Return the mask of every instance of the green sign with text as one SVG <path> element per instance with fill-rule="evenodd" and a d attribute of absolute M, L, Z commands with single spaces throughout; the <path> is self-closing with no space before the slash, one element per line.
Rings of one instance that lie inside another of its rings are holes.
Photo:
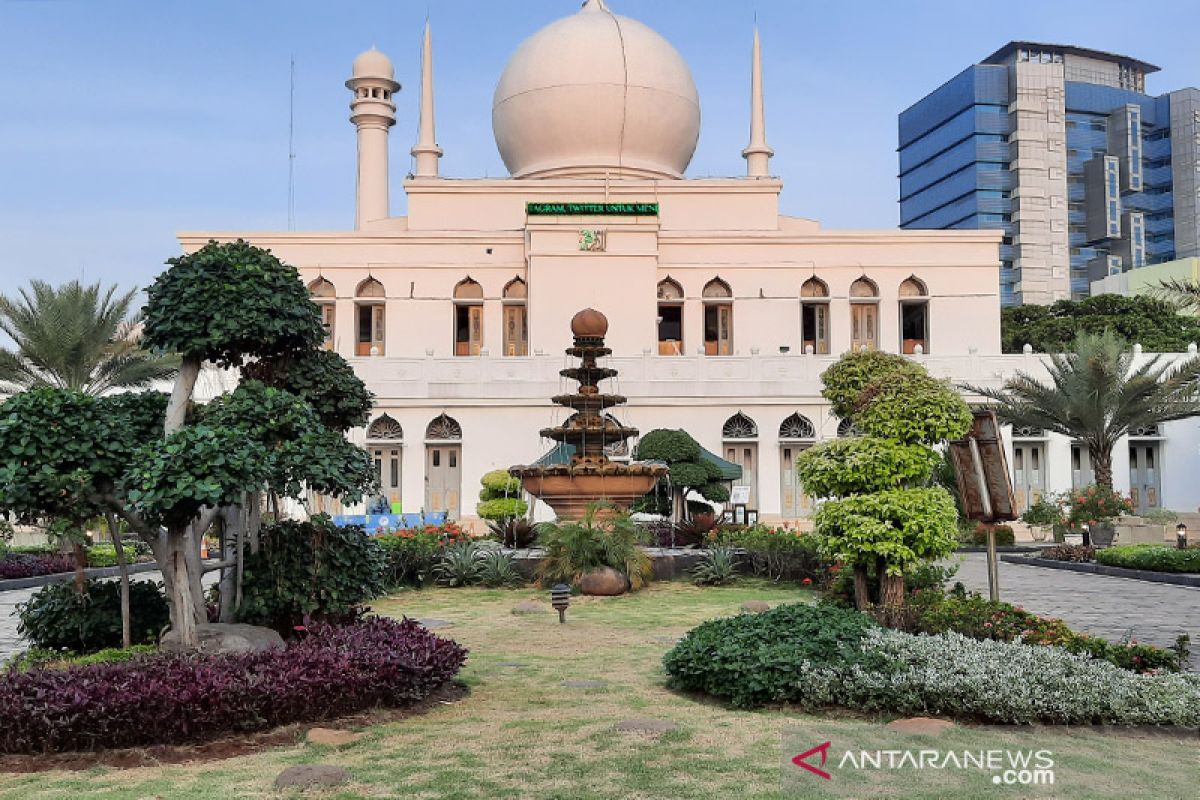
<path fill-rule="evenodd" d="M 657 216 L 659 212 L 659 203 L 585 203 L 563 202 L 528 202 L 526 206 L 527 215 L 532 216 Z"/>

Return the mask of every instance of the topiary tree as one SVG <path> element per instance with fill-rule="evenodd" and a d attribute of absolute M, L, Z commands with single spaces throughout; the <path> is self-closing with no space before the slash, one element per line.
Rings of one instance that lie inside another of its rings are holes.
<path fill-rule="evenodd" d="M 520 479 L 511 476 L 506 469 L 489 471 L 481 479 L 482 487 L 479 494 L 480 501 L 476 507 L 476 514 L 482 519 L 493 521 L 523 517 L 528 512 L 528 504 L 521 496 L 522 492 Z"/>
<path fill-rule="evenodd" d="M 689 493 L 695 492 L 705 499 L 713 502 L 722 503 L 729 500 L 729 489 L 720 481 L 722 474 L 717 465 L 703 458 L 703 449 L 696 440 L 683 430 L 656 429 L 645 434 L 638 443 L 636 456 L 638 460 L 657 461 L 667 464 L 669 471 L 639 505 L 641 509 L 670 514 L 677 518 L 688 515 L 686 499 Z M 665 509 L 659 507 L 659 498 L 666 498 L 670 505 Z"/>
<path fill-rule="evenodd" d="M 52 514 L 68 506 L 90 518 L 98 511 L 117 514 L 151 547 L 165 580 L 174 635 L 186 646 L 198 644 L 196 626 L 206 619 L 199 546 L 203 535 L 218 521 L 238 539 L 225 559 L 240 559 L 243 538 L 256 550 L 261 495 L 270 497 L 277 512 L 279 497 L 301 498 L 308 489 L 354 501 L 374 486 L 374 471 L 365 452 L 344 440 L 343 431 L 365 423 L 371 395 L 339 356 L 319 350 L 324 333 L 317 310 L 295 270 L 263 250 L 241 241 L 223 244 L 212 241 L 198 252 L 173 259 L 149 290 L 143 343 L 158 351 L 178 353 L 181 364 L 170 399 L 144 394 L 145 400 L 100 398 L 90 404 L 71 393 L 48 389 L 16 396 L 0 406 L 0 508 L 26 518 Z M 202 363 L 241 371 L 244 381 L 232 392 L 201 408 L 193 408 L 192 397 Z M 222 620 L 233 618 L 236 570 L 228 570 L 222 584 Z"/>
<path fill-rule="evenodd" d="M 834 406 L 834 413 L 851 420 L 863 435 L 822 442 L 805 451 L 798 460 L 797 473 L 808 495 L 826 498 L 813 518 L 825 552 L 854 569 L 856 605 L 865 611 L 879 605 L 878 615 L 885 621 L 895 622 L 904 603 L 904 574 L 923 562 L 947 556 L 956 546 L 957 510 L 953 496 L 941 486 L 931 484 L 931 476 L 942 457 L 934 447 L 946 440 L 964 436 L 973 419 L 965 402 L 950 385 L 927 375 L 917 364 L 896 355 L 856 353 L 846 355 L 826 371 L 824 395 Z M 879 598 L 871 598 L 868 575 L 872 567 L 880 582 Z"/>

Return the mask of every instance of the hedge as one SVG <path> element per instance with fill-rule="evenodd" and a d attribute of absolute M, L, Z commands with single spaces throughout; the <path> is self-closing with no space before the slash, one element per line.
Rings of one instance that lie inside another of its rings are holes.
<path fill-rule="evenodd" d="M 11 672 L 0 677 L 0 753 L 28 753 L 89 750 L 204 741 L 232 733 L 266 729 L 289 723 L 314 721 L 354 713 L 379 706 L 402 706 L 422 699 L 455 676 L 467 658 L 467 650 L 451 640 L 438 638 L 412 619 L 369 618 L 350 625 L 313 625 L 307 636 L 284 649 L 220 656 L 157 654 L 138 657 L 125 663 Z"/>
<path fill-rule="evenodd" d="M 1200 548 L 1190 548 L 1185 550 L 1159 545 L 1147 545 L 1118 546 L 1099 550 L 1094 554 L 1096 562 L 1103 565 L 1132 569 L 1176 573 L 1200 573 Z"/>

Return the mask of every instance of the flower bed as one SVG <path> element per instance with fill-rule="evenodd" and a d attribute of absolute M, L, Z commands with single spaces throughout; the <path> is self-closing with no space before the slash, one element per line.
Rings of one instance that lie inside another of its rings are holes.
<path fill-rule="evenodd" d="M 72 556 L 57 554 L 33 554 L 11 553 L 0 559 L 0 580 L 32 578 L 47 575 L 74 571 L 75 562 Z"/>
<path fill-rule="evenodd" d="M 202 741 L 230 733 L 265 729 L 289 723 L 330 718 L 379 706 L 399 706 L 420 700 L 455 676 L 467 658 L 467 650 L 452 641 L 435 636 L 414 621 L 372 618 L 349 625 L 319 625 L 285 649 L 235 655 L 209 656 L 156 654 L 139 657 L 125 663 L 82 666 L 65 669 L 37 669 L 0 676 L 0 753 L 26 753 L 113 748 Z"/>
<path fill-rule="evenodd" d="M 958 634 L 916 635 L 879 628 L 858 612 L 826 606 L 784 605 L 764 613 L 709 621 L 690 631 L 663 659 L 672 687 L 727 698 L 736 706 L 749 707 L 788 702 L 806 708 L 838 707 L 900 715 L 940 715 L 1002 723 L 1043 723 L 1200 726 L 1200 676 L 1180 674 L 1140 675 L 1058 648 L 992 640 L 978 641 Z"/>
<path fill-rule="evenodd" d="M 962 596 L 946 596 L 934 591 L 924 591 L 914 596 L 910 604 L 911 631 L 929 634 L 957 633 L 977 640 L 992 640 L 1062 648 L 1070 652 L 1109 662 L 1118 667 L 1136 672 L 1179 671 L 1181 658 L 1178 652 L 1133 641 L 1116 643 L 1072 631 L 1062 620 L 1037 615 L 1007 603 L 987 600 L 978 595 Z"/>
<path fill-rule="evenodd" d="M 1094 560 L 1096 552 L 1096 547 L 1088 545 L 1070 545 L 1064 544 L 1043 549 L 1037 556 L 1044 559 L 1077 563 L 1086 563 Z"/>
<path fill-rule="evenodd" d="M 1144 544 L 1113 547 L 1098 551 L 1095 556 L 1096 563 L 1109 566 L 1150 571 L 1178 573 L 1200 573 L 1200 549 L 1194 548 L 1183 550 L 1159 545 Z"/>

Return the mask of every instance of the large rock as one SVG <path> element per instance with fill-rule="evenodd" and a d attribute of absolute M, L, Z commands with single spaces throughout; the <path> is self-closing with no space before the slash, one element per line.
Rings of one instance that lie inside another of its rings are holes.
<path fill-rule="evenodd" d="M 276 789 L 298 788 L 302 789 L 320 786 L 337 786 L 349 782 L 350 776 L 346 770 L 338 766 L 321 764 L 292 765 L 283 770 L 274 781 Z"/>
<path fill-rule="evenodd" d="M 199 652 L 207 654 L 232 654 L 261 651 L 276 648 L 282 649 L 285 645 L 281 635 L 273 629 L 245 624 L 229 623 L 210 623 L 197 626 L 199 641 Z M 183 652 L 192 650 L 180 642 L 176 632 L 171 630 L 163 635 L 160 644 L 160 649 L 167 652 Z"/>
<path fill-rule="evenodd" d="M 583 575 L 580 581 L 580 589 L 583 595 L 604 596 L 614 596 L 622 594 L 629 589 L 628 579 L 621 571 L 608 567 L 601 567 Z"/>
<path fill-rule="evenodd" d="M 306 740 L 311 744 L 330 746 L 341 746 L 354 743 L 363 738 L 366 734 L 342 730 L 316 727 L 309 730 L 306 735 Z"/>

